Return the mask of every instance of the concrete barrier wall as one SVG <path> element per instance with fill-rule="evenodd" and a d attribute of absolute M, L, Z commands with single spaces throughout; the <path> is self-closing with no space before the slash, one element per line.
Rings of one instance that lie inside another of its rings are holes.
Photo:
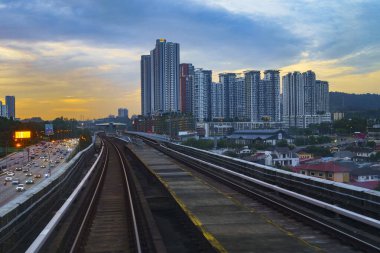
<path fill-rule="evenodd" d="M 93 144 L 80 152 L 66 164 L 61 167 L 58 171 L 51 176 L 20 195 L 0 208 L 0 240 L 4 236 L 11 230 L 17 228 L 19 225 L 29 213 L 38 208 L 41 202 L 48 199 L 62 182 L 66 180 L 70 180 L 70 176 L 77 166 L 83 163 L 88 158 L 94 154 L 94 149 Z"/>

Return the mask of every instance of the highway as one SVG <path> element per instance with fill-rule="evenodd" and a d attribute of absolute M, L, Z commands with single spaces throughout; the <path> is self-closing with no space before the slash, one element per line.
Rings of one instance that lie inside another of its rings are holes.
<path fill-rule="evenodd" d="M 0 167 L 7 166 L 7 169 L 3 170 L 0 175 L 0 206 L 2 206 L 19 195 L 36 185 L 59 169 L 61 165 L 65 163 L 66 159 L 77 145 L 78 141 L 77 139 L 70 139 L 70 140 L 51 142 L 42 143 L 29 147 L 29 155 L 34 158 L 28 161 L 28 153 L 26 149 L 19 152 L 8 155 L 8 156 L 0 161 Z M 19 183 L 24 185 L 25 191 L 21 192 L 16 191 L 17 183 L 13 182 L 15 179 L 19 179 Z M 31 179 L 35 182 L 31 184 L 26 184 L 26 179 Z M 50 161 L 50 174 L 49 174 L 49 159 Z"/>

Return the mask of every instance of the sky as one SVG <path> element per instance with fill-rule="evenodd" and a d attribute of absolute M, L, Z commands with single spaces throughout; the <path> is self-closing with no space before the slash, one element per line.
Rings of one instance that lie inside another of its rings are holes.
<path fill-rule="evenodd" d="M 131 115 L 140 113 L 140 57 L 154 48 L 156 38 L 161 38 L 180 43 L 180 57 L 182 63 L 193 63 L 195 67 L 213 70 L 213 81 L 218 81 L 217 76 L 220 72 L 241 72 L 248 69 L 258 70 L 279 69 L 283 75 L 291 71 L 305 71 L 310 69 L 316 72 L 317 79 L 330 81 L 330 90 L 351 93 L 380 93 L 380 1 L 376 0 L 266 0 L 148 0 L 0 0 L 0 101 L 6 95 L 16 95 L 16 116 L 20 118 L 39 116 L 46 120 L 61 116 L 80 119 L 94 119 L 117 113 L 117 108 L 128 108 Z"/>

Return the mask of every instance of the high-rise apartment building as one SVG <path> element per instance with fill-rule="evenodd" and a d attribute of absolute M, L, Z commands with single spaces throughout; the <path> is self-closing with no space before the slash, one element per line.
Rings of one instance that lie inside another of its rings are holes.
<path fill-rule="evenodd" d="M 145 116 L 149 115 L 151 114 L 153 109 L 152 107 L 153 103 L 152 102 L 153 98 L 152 93 L 153 95 L 153 85 L 151 77 L 152 76 L 151 65 L 151 56 L 149 55 L 143 55 L 142 54 L 140 63 L 141 71 L 141 114 Z"/>
<path fill-rule="evenodd" d="M 1 113 L 1 116 L 4 117 L 8 118 L 8 111 L 7 106 L 3 104 L 0 109 Z"/>
<path fill-rule="evenodd" d="M 269 121 L 278 122 L 281 120 L 280 107 L 280 91 L 279 70 L 266 70 L 264 73 L 264 79 L 261 79 L 260 71 L 247 71 L 244 73 L 246 98 L 246 117 L 252 122 L 257 122 L 265 120 Z"/>
<path fill-rule="evenodd" d="M 246 107 L 246 94 L 245 79 L 241 77 L 235 79 L 235 100 L 234 109 L 235 116 L 238 120 L 243 121 L 247 118 Z"/>
<path fill-rule="evenodd" d="M 281 120 L 280 109 L 280 77 L 279 70 L 264 70 L 263 88 L 263 92 L 265 95 L 260 98 L 259 107 L 260 112 L 262 117 L 266 117 L 268 120 L 277 122 Z"/>
<path fill-rule="evenodd" d="M 329 103 L 329 93 L 328 82 L 316 80 L 316 74 L 312 71 L 308 71 L 303 73 L 297 72 L 289 73 L 283 77 L 282 81 L 283 85 L 283 92 L 282 96 L 283 100 L 283 120 L 286 127 L 294 127 L 305 128 L 312 124 L 316 124 L 324 122 L 330 122 Z"/>
<path fill-rule="evenodd" d="M 156 46 L 151 52 L 151 72 L 152 70 L 151 80 L 153 88 L 153 106 L 154 112 L 176 112 L 180 109 L 179 92 L 179 73 L 180 51 L 178 43 L 168 42 L 164 39 L 158 39 L 156 42 Z"/>
<path fill-rule="evenodd" d="M 14 120 L 16 116 L 15 107 L 15 97 L 13 96 L 7 96 L 5 97 L 5 101 L 7 108 L 7 117 L 9 118 L 13 118 Z"/>
<path fill-rule="evenodd" d="M 304 99 L 305 105 L 305 114 L 308 115 L 315 115 L 316 113 L 316 86 L 315 82 L 316 80 L 316 76 L 314 72 L 310 70 L 302 74 L 303 77 L 304 87 L 305 101 Z"/>
<path fill-rule="evenodd" d="M 329 85 L 327 81 L 324 81 L 316 80 L 316 89 L 315 87 L 316 93 L 316 113 L 321 115 L 329 112 Z"/>
<path fill-rule="evenodd" d="M 299 72 L 292 72 L 294 73 L 289 73 L 282 78 L 283 97 L 283 121 L 285 121 L 285 124 L 289 126 L 294 126 L 298 125 L 297 120 L 299 120 L 299 116 L 304 115 L 305 113 L 305 91 L 304 86 L 303 75 Z"/>
<path fill-rule="evenodd" d="M 211 119 L 221 119 L 223 118 L 222 114 L 223 94 L 223 87 L 221 83 L 217 83 L 213 82 L 211 84 L 211 109 Z"/>
<path fill-rule="evenodd" d="M 182 63 L 184 64 L 180 64 L 180 108 L 181 112 L 186 113 L 192 113 L 193 107 L 193 93 L 194 71 L 194 67 L 192 64 L 188 63 Z"/>
<path fill-rule="evenodd" d="M 193 94 L 193 116 L 195 117 L 196 121 L 200 122 L 211 119 L 211 92 L 210 92 L 212 80 L 212 70 L 205 70 L 201 69 L 195 69 L 194 73 Z"/>
<path fill-rule="evenodd" d="M 223 73 L 219 74 L 219 82 L 221 83 L 222 87 L 222 98 L 221 113 L 223 118 L 227 119 L 231 119 L 235 118 L 235 109 L 234 107 L 236 103 L 235 90 L 235 84 L 236 74 L 234 73 Z"/>
<path fill-rule="evenodd" d="M 246 71 L 244 74 L 245 81 L 246 101 L 246 113 L 247 113 L 246 117 L 252 122 L 257 122 L 261 120 L 260 117 L 261 119 L 259 112 L 259 98 L 263 95 L 261 89 L 260 90 L 261 86 L 262 83 L 260 75 L 260 71 L 257 71 L 254 70 L 250 71 Z"/>
<path fill-rule="evenodd" d="M 118 108 L 118 117 L 123 118 L 128 118 L 128 109 L 126 108 Z"/>

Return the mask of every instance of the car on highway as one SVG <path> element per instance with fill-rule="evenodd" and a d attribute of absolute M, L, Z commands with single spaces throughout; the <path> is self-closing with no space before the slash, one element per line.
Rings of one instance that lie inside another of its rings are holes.
<path fill-rule="evenodd" d="M 34 178 L 41 178 L 41 174 L 36 174 L 35 173 Z"/>
<path fill-rule="evenodd" d="M 7 176 L 14 176 L 16 174 L 13 172 L 7 172 Z"/>
<path fill-rule="evenodd" d="M 27 179 L 25 182 L 25 184 L 34 184 L 34 180 L 32 179 Z"/>
<path fill-rule="evenodd" d="M 46 166 L 45 165 L 41 165 L 40 168 L 46 168 Z"/>
<path fill-rule="evenodd" d="M 22 168 L 21 167 L 17 167 L 16 169 L 15 167 L 15 171 L 22 171 Z"/>
<path fill-rule="evenodd" d="M 19 191 L 20 192 L 25 190 L 24 185 L 25 184 L 18 184 L 17 188 L 16 186 L 16 191 Z"/>
<path fill-rule="evenodd" d="M 19 184 L 20 182 L 21 181 L 17 178 L 15 178 L 12 180 L 12 184 L 15 185 Z"/>
<path fill-rule="evenodd" d="M 29 172 L 25 175 L 29 177 L 33 176 L 34 175 L 30 172 Z"/>
<path fill-rule="evenodd" d="M 23 170 L 21 170 L 25 173 L 29 172 L 29 168 L 23 168 Z"/>
<path fill-rule="evenodd" d="M 12 181 L 12 177 L 5 177 L 5 181 L 8 182 Z"/>

